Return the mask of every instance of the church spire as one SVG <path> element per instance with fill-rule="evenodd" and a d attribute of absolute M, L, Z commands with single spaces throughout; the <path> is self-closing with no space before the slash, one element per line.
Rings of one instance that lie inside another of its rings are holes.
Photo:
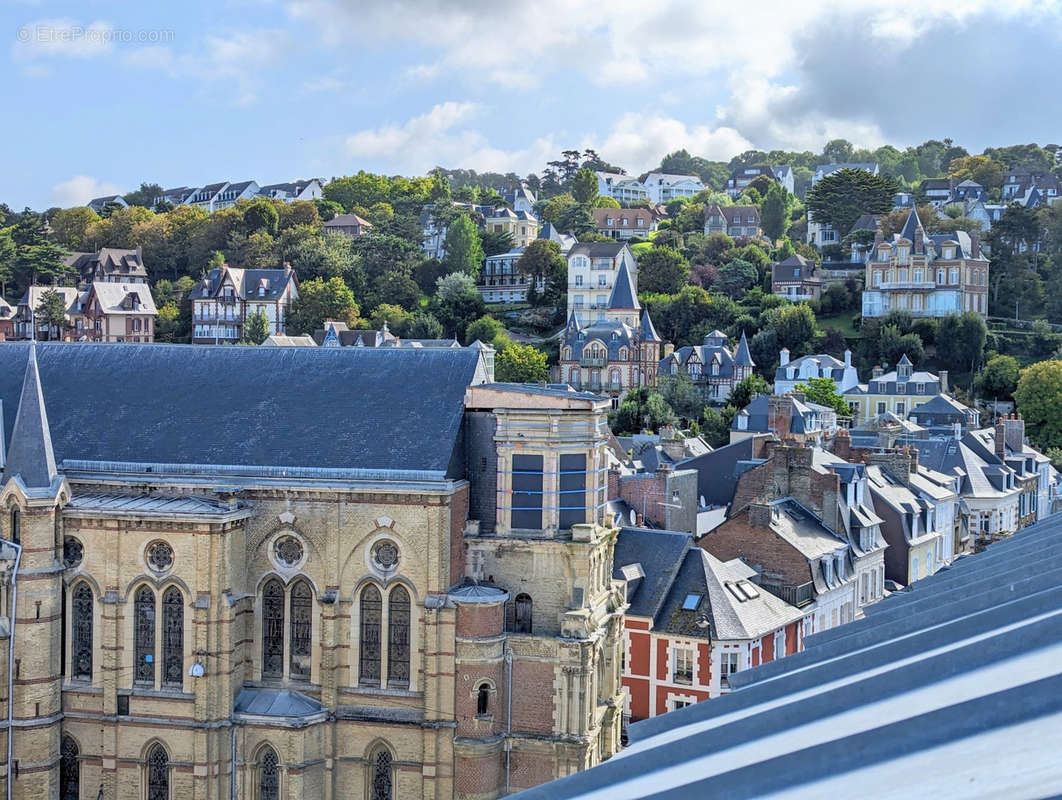
<path fill-rule="evenodd" d="M 17 413 L 3 474 L 3 483 L 17 477 L 26 490 L 49 489 L 58 476 L 37 363 L 35 340 L 29 343 L 29 354 Z"/>

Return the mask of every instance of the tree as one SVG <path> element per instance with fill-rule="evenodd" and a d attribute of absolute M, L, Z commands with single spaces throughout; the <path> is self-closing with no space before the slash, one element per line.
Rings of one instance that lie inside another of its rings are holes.
<path fill-rule="evenodd" d="M 468 215 L 460 214 L 450 224 L 443 244 L 445 253 L 443 262 L 449 272 L 462 272 L 476 279 L 484 262 L 485 257 L 477 228 Z"/>
<path fill-rule="evenodd" d="M 142 182 L 137 190 L 127 193 L 123 198 L 128 205 L 132 206 L 134 205 L 154 209 L 155 200 L 161 196 L 164 191 L 161 185 L 154 183 L 150 183 Z"/>
<path fill-rule="evenodd" d="M 576 203 L 572 203 L 564 207 L 557 217 L 555 224 L 560 231 L 574 235 L 579 238 L 588 233 L 596 231 L 596 224 L 588 206 Z"/>
<path fill-rule="evenodd" d="M 794 354 L 807 352 L 817 332 L 815 316 L 810 307 L 804 304 L 786 306 L 778 309 L 773 326 L 776 332 L 779 349 L 786 347 Z"/>
<path fill-rule="evenodd" d="M 620 406 L 610 419 L 612 430 L 618 434 L 635 434 L 646 428 L 650 430 L 658 430 L 676 421 L 674 412 L 660 393 L 648 387 L 641 387 L 628 392 Z"/>
<path fill-rule="evenodd" d="M 61 246 L 71 250 L 79 250 L 83 247 L 92 247 L 87 235 L 92 225 L 98 222 L 100 218 L 93 210 L 85 206 L 79 206 L 55 212 L 50 223 L 54 240 Z"/>
<path fill-rule="evenodd" d="M 836 164 L 852 161 L 854 149 L 853 145 L 845 139 L 833 139 L 826 144 L 823 149 L 822 154 L 828 163 Z"/>
<path fill-rule="evenodd" d="M 616 200 L 609 196 L 597 195 L 592 202 L 592 208 L 601 208 L 618 209 L 622 208 L 621 204 Z"/>
<path fill-rule="evenodd" d="M 413 315 L 401 306 L 388 303 L 379 303 L 370 315 L 370 324 L 374 330 L 381 330 L 385 324 L 392 333 L 397 336 L 405 336 Z"/>
<path fill-rule="evenodd" d="M 243 228 L 248 235 L 260 232 L 267 233 L 272 236 L 277 235 L 279 223 L 279 214 L 273 201 L 263 197 L 252 200 L 243 208 Z"/>
<path fill-rule="evenodd" d="M 728 403 L 739 409 L 743 408 L 758 396 L 769 394 L 772 388 L 764 378 L 757 374 L 753 374 L 743 379 L 734 386 L 728 398 Z"/>
<path fill-rule="evenodd" d="M 326 319 L 341 321 L 353 327 L 360 311 L 352 292 L 339 276 L 327 279 L 317 278 L 302 282 L 299 287 L 299 298 L 294 302 L 286 324 L 287 332 L 293 334 L 311 334 L 322 327 Z"/>
<path fill-rule="evenodd" d="M 472 277 L 462 272 L 454 272 L 437 280 L 437 290 L 431 304 L 432 312 L 442 325 L 445 333 L 459 339 L 464 337 L 465 330 L 469 324 L 484 314 L 484 303 Z"/>
<path fill-rule="evenodd" d="M 842 235 L 846 234 L 862 214 L 885 214 L 892 210 L 892 198 L 899 188 L 892 179 L 881 175 L 876 176 L 864 170 L 841 169 L 823 178 L 808 192 L 805 202 L 807 208 L 817 222 L 829 224 Z"/>
<path fill-rule="evenodd" d="M 679 416 L 689 420 L 696 420 L 701 414 L 703 403 L 701 392 L 695 387 L 689 376 L 683 373 L 672 376 L 661 376 L 659 382 L 659 391 L 667 403 Z"/>
<path fill-rule="evenodd" d="M 597 177 L 593 171 L 587 168 L 582 168 L 573 178 L 571 184 L 571 193 L 576 202 L 585 205 L 592 205 L 594 200 L 598 194 L 598 181 Z"/>
<path fill-rule="evenodd" d="M 1048 360 L 1035 363 L 1021 370 L 1017 386 L 1013 394 L 1019 412 L 1029 428 L 1029 437 L 1041 448 L 1062 447 L 1062 360 Z"/>
<path fill-rule="evenodd" d="M 270 323 L 265 311 L 257 311 L 247 315 L 244 323 L 243 336 L 243 341 L 257 345 L 261 345 L 270 334 Z"/>
<path fill-rule="evenodd" d="M 535 287 L 538 281 L 544 281 L 545 290 L 541 295 L 536 292 L 529 291 L 529 299 L 536 304 L 554 304 L 559 302 L 566 288 L 557 291 L 566 282 L 567 265 L 557 241 L 543 239 L 535 239 L 529 243 L 515 265 L 518 272 L 531 280 L 531 289 Z"/>
<path fill-rule="evenodd" d="M 978 379 L 981 390 L 987 397 L 1006 400 L 1012 398 L 1019 379 L 1019 365 L 1016 359 L 1007 355 L 999 355 L 989 360 L 986 364 Z"/>
<path fill-rule="evenodd" d="M 498 254 L 506 253 L 513 249 L 515 242 L 514 238 L 511 232 L 505 231 L 486 231 L 480 234 L 480 241 L 485 257 Z"/>
<path fill-rule="evenodd" d="M 34 327 L 44 324 L 48 333 L 48 339 L 51 340 L 54 331 L 56 337 L 61 339 L 63 330 L 66 326 L 67 316 L 67 304 L 62 294 L 53 289 L 49 289 L 41 294 L 39 304 L 34 310 L 34 317 L 33 321 Z"/>
<path fill-rule="evenodd" d="M 46 233 L 46 222 L 43 216 L 26 209 L 9 233 L 14 249 L 12 260 L 13 275 L 20 289 L 43 280 L 55 283 L 62 281 L 72 273 L 64 260 L 65 251 L 57 245 L 48 240 Z"/>
<path fill-rule="evenodd" d="M 851 410 L 842 395 L 838 393 L 836 383 L 830 377 L 821 377 L 817 378 L 810 378 L 806 383 L 796 384 L 795 390 L 804 394 L 808 401 L 834 409 L 840 417 L 848 418 L 851 414 Z"/>
<path fill-rule="evenodd" d="M 499 350 L 504 349 L 504 346 L 509 344 L 505 331 L 501 323 L 491 315 L 485 315 L 468 325 L 465 332 L 465 344 L 469 345 L 478 340 Z"/>
<path fill-rule="evenodd" d="M 904 354 L 916 365 L 924 358 L 924 348 L 921 338 L 915 333 L 900 334 L 900 328 L 893 324 L 883 324 L 880 329 L 878 340 L 878 354 L 881 361 L 888 364 L 897 364 Z"/>
<path fill-rule="evenodd" d="M 514 343 L 495 355 L 495 379 L 500 382 L 521 383 L 544 381 L 548 379 L 549 370 L 545 353 L 530 345 Z"/>
<path fill-rule="evenodd" d="M 431 313 L 425 312 L 416 312 L 411 319 L 407 332 L 407 337 L 413 339 L 439 339 L 443 337 L 443 329 L 441 324 Z"/>
<path fill-rule="evenodd" d="M 764 234 L 773 242 L 778 240 L 784 234 L 787 223 L 787 208 L 786 193 L 783 187 L 776 182 L 772 181 L 763 200 L 760 211 L 761 224 Z"/>
<path fill-rule="evenodd" d="M 948 176 L 958 181 L 971 180 L 981 185 L 987 190 L 999 190 L 1002 186 L 1006 165 L 987 156 L 981 155 L 979 156 L 967 156 L 953 159 L 948 168 Z"/>
<path fill-rule="evenodd" d="M 656 292 L 666 294 L 676 294 L 688 281 L 690 268 L 688 261 L 675 249 L 667 246 L 659 247 L 654 246 L 638 258 L 638 289 L 643 292 Z"/>
<path fill-rule="evenodd" d="M 987 328 L 983 318 L 975 312 L 969 311 L 959 315 L 951 315 L 940 319 L 936 341 L 936 349 L 937 359 L 944 363 L 951 363 L 967 367 L 971 373 L 975 372 L 981 360 L 987 336 Z"/>
<path fill-rule="evenodd" d="M 755 266 L 746 260 L 738 258 L 730 261 L 719 269 L 719 278 L 717 287 L 729 297 L 736 299 L 742 295 L 759 281 L 759 273 Z"/>
<path fill-rule="evenodd" d="M 729 405 L 720 412 L 710 405 L 706 405 L 702 410 L 701 435 L 714 449 L 729 444 L 729 428 L 737 410 L 736 406 Z"/>

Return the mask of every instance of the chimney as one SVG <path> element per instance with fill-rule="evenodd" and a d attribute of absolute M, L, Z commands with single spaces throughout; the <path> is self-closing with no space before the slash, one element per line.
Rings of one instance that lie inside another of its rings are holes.
<path fill-rule="evenodd" d="M 971 242 L 970 249 L 971 250 L 970 254 L 972 259 L 980 259 L 981 255 L 980 244 L 980 232 L 974 228 L 969 234 Z"/>
<path fill-rule="evenodd" d="M 663 356 L 665 358 L 673 353 L 675 348 L 673 343 L 668 342 L 664 344 L 663 351 Z"/>
<path fill-rule="evenodd" d="M 913 254 L 923 254 L 925 249 L 924 242 L 924 232 L 923 228 L 919 226 L 914 233 L 914 240 L 912 250 Z"/>
<path fill-rule="evenodd" d="M 761 500 L 750 504 L 748 511 L 748 521 L 751 527 L 769 527 L 773 514 L 772 506 L 768 503 Z"/>
<path fill-rule="evenodd" d="M 784 441 L 789 438 L 791 427 L 792 404 L 789 395 L 769 395 L 768 400 L 768 430 L 774 432 L 780 440 Z"/>
<path fill-rule="evenodd" d="M 844 352 L 844 365 L 846 368 L 851 367 L 852 363 L 852 354 L 850 350 L 846 348 Z"/>
<path fill-rule="evenodd" d="M 1006 421 L 1001 416 L 996 422 L 994 434 L 994 445 L 995 455 L 1001 459 L 1005 457 L 1006 441 L 1006 432 L 1007 430 Z"/>
<path fill-rule="evenodd" d="M 880 378 L 883 373 L 883 368 L 878 365 L 874 365 L 872 369 L 872 378 L 875 379 Z"/>
<path fill-rule="evenodd" d="M 874 241 L 874 246 L 880 245 L 884 240 L 884 235 L 881 228 L 880 223 L 875 232 Z"/>
<path fill-rule="evenodd" d="M 948 370 L 940 370 L 938 375 L 940 384 L 940 392 L 943 394 L 947 394 L 949 390 L 948 383 Z"/>
<path fill-rule="evenodd" d="M 784 346 L 780 352 L 780 365 L 784 366 L 790 363 L 790 350 Z"/>
<path fill-rule="evenodd" d="M 1008 418 L 1004 420 L 1005 430 L 1005 439 L 1006 445 L 1016 452 L 1021 452 L 1023 448 L 1025 435 L 1025 424 L 1019 415 L 1011 414 Z"/>
<path fill-rule="evenodd" d="M 851 439 L 848 430 L 844 428 L 839 428 L 833 442 L 833 453 L 838 457 L 846 461 L 851 461 Z"/>
<path fill-rule="evenodd" d="M 909 476 L 912 470 L 911 464 L 910 447 L 901 447 L 878 453 L 871 453 L 869 457 L 869 464 L 878 465 L 886 469 L 891 476 L 906 485 L 909 481 Z M 914 467 L 917 468 L 917 461 Z"/>

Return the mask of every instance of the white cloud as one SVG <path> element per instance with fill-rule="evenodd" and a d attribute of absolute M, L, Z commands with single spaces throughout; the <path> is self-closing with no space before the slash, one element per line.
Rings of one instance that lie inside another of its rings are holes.
<path fill-rule="evenodd" d="M 345 86 L 345 82 L 334 76 L 321 76 L 303 82 L 303 89 L 308 92 L 315 93 L 332 92 L 342 90 Z"/>
<path fill-rule="evenodd" d="M 734 155 L 751 148 L 752 144 L 733 128 L 724 126 L 690 125 L 671 117 L 630 112 L 622 115 L 610 132 L 602 140 L 583 145 L 593 147 L 608 160 L 626 167 L 631 174 L 648 170 L 658 165 L 662 155 L 684 147 L 691 153 L 713 160 L 728 160 Z"/>
<path fill-rule="evenodd" d="M 55 205 L 64 208 L 87 204 L 91 199 L 120 193 L 121 189 L 115 184 L 85 175 L 74 175 L 76 176 L 52 186 L 52 200 Z"/>
<path fill-rule="evenodd" d="M 15 33 L 15 42 L 12 47 L 12 55 L 15 60 L 23 63 L 41 59 L 60 59 L 65 58 L 80 59 L 100 57 L 109 53 L 113 50 L 113 27 L 109 22 L 97 21 L 86 24 L 70 18 L 50 18 L 26 23 L 18 27 Z"/>

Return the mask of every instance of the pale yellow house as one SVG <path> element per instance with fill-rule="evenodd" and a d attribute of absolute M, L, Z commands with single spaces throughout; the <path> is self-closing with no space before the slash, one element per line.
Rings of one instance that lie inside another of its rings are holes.
<path fill-rule="evenodd" d="M 527 211 L 514 211 L 506 207 L 496 208 L 492 215 L 486 218 L 486 231 L 491 232 L 506 232 L 512 235 L 514 242 L 514 247 L 520 248 L 525 247 L 538 236 L 539 228 L 539 221 Z"/>
<path fill-rule="evenodd" d="M 947 371 L 941 370 L 939 375 L 921 371 L 915 371 L 909 358 L 904 353 L 894 370 L 886 373 L 881 367 L 875 367 L 870 381 L 865 384 L 859 384 L 845 391 L 843 396 L 853 413 L 852 420 L 853 424 L 869 421 L 885 413 L 891 413 L 904 420 L 912 409 L 939 394 L 947 392 Z"/>

